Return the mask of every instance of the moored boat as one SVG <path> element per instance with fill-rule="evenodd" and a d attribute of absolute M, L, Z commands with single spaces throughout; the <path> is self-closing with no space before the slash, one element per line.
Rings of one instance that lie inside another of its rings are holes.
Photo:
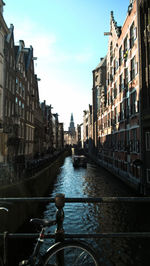
<path fill-rule="evenodd" d="M 73 166 L 76 167 L 86 167 L 87 165 L 87 158 L 83 155 L 74 155 L 72 159 L 73 163 Z"/>

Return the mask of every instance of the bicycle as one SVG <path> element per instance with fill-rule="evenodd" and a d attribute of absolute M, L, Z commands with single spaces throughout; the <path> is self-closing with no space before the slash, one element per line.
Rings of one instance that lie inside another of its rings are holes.
<path fill-rule="evenodd" d="M 56 220 L 52 220 L 40 219 L 37 218 L 31 219 L 32 223 L 37 224 L 41 226 L 41 230 L 37 241 L 32 254 L 29 259 L 21 261 L 18 266 L 36 266 L 34 265 L 43 266 L 48 266 L 46 265 L 55 266 L 74 266 L 78 265 L 95 266 L 100 266 L 98 257 L 96 253 L 91 246 L 85 242 L 80 240 L 81 241 L 71 240 L 64 240 L 64 231 L 63 227 L 64 213 L 63 209 L 65 201 L 64 194 L 57 194 L 55 198 L 55 204 L 57 208 L 56 216 Z M 55 237 L 56 243 L 49 247 L 44 255 L 40 255 L 40 248 L 45 238 L 45 231 L 47 227 L 50 227 L 57 224 L 57 228 L 55 232 Z"/>

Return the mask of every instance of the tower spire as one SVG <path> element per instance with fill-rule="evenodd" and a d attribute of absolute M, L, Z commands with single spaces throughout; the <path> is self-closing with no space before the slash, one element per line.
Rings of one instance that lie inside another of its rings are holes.
<path fill-rule="evenodd" d="M 71 113 L 70 125 L 68 129 L 68 130 L 73 136 L 75 133 L 75 128 L 74 124 L 73 113 Z"/>

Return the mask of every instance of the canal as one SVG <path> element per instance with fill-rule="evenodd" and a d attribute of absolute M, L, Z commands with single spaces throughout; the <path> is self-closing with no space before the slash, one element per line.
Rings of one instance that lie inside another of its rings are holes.
<path fill-rule="evenodd" d="M 100 203 L 96 204 L 72 203 L 66 203 L 64 209 L 65 214 L 64 227 L 66 233 L 90 233 L 113 232 L 126 232 L 149 231 L 150 218 L 148 214 L 150 205 L 143 203 Z M 136 196 L 135 192 L 128 188 L 127 186 L 104 169 L 91 162 L 88 163 L 87 168 L 74 168 L 72 164 L 72 159 L 69 155 L 65 160 L 55 181 L 49 189 L 49 197 L 55 197 L 56 193 L 64 193 L 66 197 L 87 197 Z M 150 240 L 145 238 L 133 239 L 128 238 L 106 239 L 93 239 L 87 240 L 98 252 L 102 266 L 127 266 L 134 265 L 139 266 L 144 265 L 149 265 L 150 255 L 149 249 L 150 245 Z M 54 219 L 56 210 L 55 206 L 52 202 L 51 204 L 46 205 L 42 216 L 49 219 Z M 43 245 L 41 252 L 44 252 L 49 246 L 51 240 L 46 240 Z M 54 230 L 52 227 L 51 232 Z"/>
<path fill-rule="evenodd" d="M 89 233 L 112 232 L 126 232 L 149 231 L 149 226 L 148 213 L 149 205 L 146 206 L 141 203 L 109 203 L 101 204 L 103 203 L 96 204 L 66 203 L 64 209 L 65 214 L 64 227 L 66 233 Z M 87 168 L 74 168 L 72 164 L 72 157 L 67 157 L 54 184 L 49 190 L 49 196 L 55 197 L 56 193 L 64 193 L 66 197 L 85 197 L 130 196 L 136 196 L 134 192 L 128 188 L 128 187 L 105 170 L 92 163 L 88 163 Z M 111 266 L 115 265 L 119 266 L 132 265 L 149 265 L 148 260 L 149 262 L 148 256 L 150 259 L 148 248 L 150 245 L 150 240 L 146 239 L 98 239 L 96 240 L 90 240 L 90 242 L 98 251 L 102 265 L 106 265 Z M 48 204 L 44 213 L 44 218 L 55 217 L 56 210 L 54 204 Z M 47 248 L 49 245 L 48 239 L 44 245 L 43 249 Z"/>

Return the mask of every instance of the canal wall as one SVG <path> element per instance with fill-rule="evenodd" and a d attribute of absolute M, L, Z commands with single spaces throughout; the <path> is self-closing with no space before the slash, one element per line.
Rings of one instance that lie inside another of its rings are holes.
<path fill-rule="evenodd" d="M 132 188 L 135 192 L 140 193 L 140 185 L 139 180 L 131 176 L 126 172 L 120 169 L 115 167 L 111 164 L 102 160 L 101 160 L 95 156 L 91 154 L 88 154 L 89 158 L 92 160 L 98 165 L 104 168 L 111 173 L 116 177 L 125 183 L 128 187 Z"/>
<path fill-rule="evenodd" d="M 0 198 L 21 197 L 42 197 L 47 194 L 51 184 L 54 182 L 61 166 L 63 163 L 65 158 L 68 154 L 68 152 L 64 152 L 63 154 L 59 155 L 59 157 L 47 167 L 43 169 L 30 178 L 27 178 L 15 184 L 8 185 L 0 188 Z M 19 203 L 17 202 L 9 204 L 2 204 L 10 210 L 7 214 L 3 211 L 0 212 L 0 232 L 7 231 L 11 232 L 15 232 L 25 221 L 31 217 L 36 217 L 39 208 L 42 203 L 30 202 L 21 202 Z"/>

